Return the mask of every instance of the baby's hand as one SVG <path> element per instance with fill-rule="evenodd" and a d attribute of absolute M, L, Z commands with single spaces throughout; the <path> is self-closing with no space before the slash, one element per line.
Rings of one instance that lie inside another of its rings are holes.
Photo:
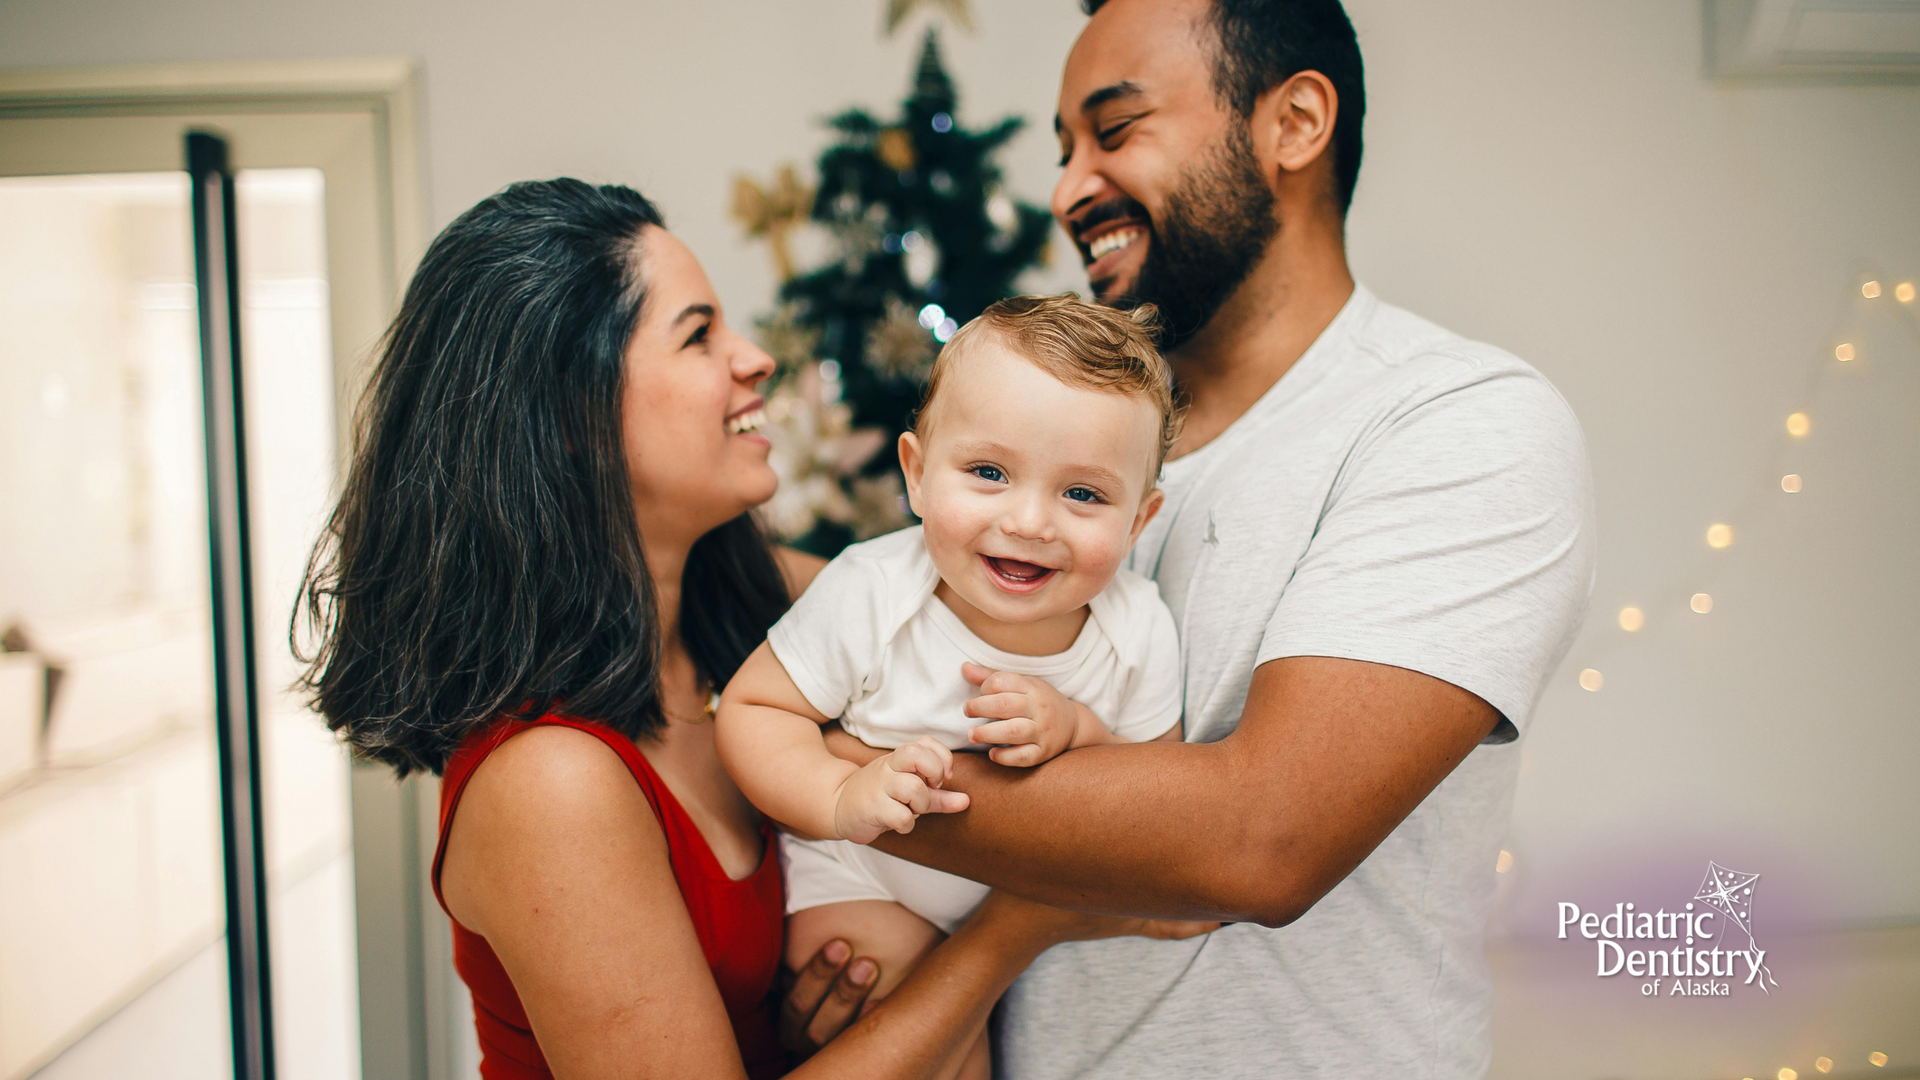
<path fill-rule="evenodd" d="M 1043 679 L 993 670 L 970 663 L 963 665 L 963 677 L 981 689 L 981 695 L 967 702 L 964 715 L 993 721 L 971 728 L 969 736 L 974 743 L 997 744 L 988 752 L 991 759 L 1001 765 L 1027 767 L 1038 765 L 1070 748 L 1104 740 L 1106 730 L 1089 710 L 1066 697 Z"/>
<path fill-rule="evenodd" d="M 837 837 L 865 845 L 885 831 L 910 832 L 920 814 L 964 811 L 969 801 L 967 794 L 939 790 L 952 773 L 952 752 L 931 737 L 923 737 L 865 765 L 842 781 L 836 793 L 834 820 Z"/>

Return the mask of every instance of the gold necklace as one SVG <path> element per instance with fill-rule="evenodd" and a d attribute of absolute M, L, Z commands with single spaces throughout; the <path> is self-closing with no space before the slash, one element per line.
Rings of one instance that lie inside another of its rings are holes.
<path fill-rule="evenodd" d="M 667 710 L 663 700 L 660 704 L 662 714 L 669 720 L 687 724 L 701 724 L 713 718 L 720 702 L 720 695 L 711 688 L 704 678 L 701 683 L 707 686 L 709 691 L 703 711 L 697 716 L 690 718 L 678 716 Z"/>

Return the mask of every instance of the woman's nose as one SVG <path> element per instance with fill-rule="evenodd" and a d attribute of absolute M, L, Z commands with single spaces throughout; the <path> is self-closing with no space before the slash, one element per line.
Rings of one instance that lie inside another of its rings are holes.
<path fill-rule="evenodd" d="M 733 375 L 736 380 L 750 387 L 770 377 L 775 372 L 776 362 L 768 353 L 743 336 L 735 335 L 737 346 L 731 359 Z"/>

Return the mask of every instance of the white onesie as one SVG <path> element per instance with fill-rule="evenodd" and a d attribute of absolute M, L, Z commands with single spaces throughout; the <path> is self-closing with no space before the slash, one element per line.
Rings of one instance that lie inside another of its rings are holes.
<path fill-rule="evenodd" d="M 1178 724 L 1182 708 L 1182 664 L 1174 621 L 1152 581 L 1123 568 L 1090 604 L 1091 616 L 1069 650 L 1046 657 L 1004 653 L 976 637 L 934 593 L 939 578 L 918 526 L 851 546 L 824 568 L 788 613 L 769 630 L 769 646 L 801 693 L 822 715 L 839 718 L 843 728 L 874 748 L 893 749 L 930 735 L 953 750 L 984 750 L 967 739 L 969 730 L 983 721 L 964 716 L 963 705 L 979 693 L 960 673 L 963 661 L 1044 679 L 1067 697 L 1085 705 L 1115 733 L 1134 741 L 1153 740 Z M 787 873 L 787 912 L 845 900 L 895 900 L 950 934 L 984 900 L 988 887 L 845 841 L 801 840 L 782 834 L 781 850 Z"/>

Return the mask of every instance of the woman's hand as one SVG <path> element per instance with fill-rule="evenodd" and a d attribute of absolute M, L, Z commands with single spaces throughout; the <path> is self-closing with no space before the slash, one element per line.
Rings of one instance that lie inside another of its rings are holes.
<path fill-rule="evenodd" d="M 1048 947 L 1067 942 L 1137 935 L 1162 940 L 1184 940 L 1219 929 L 1220 923 L 1149 919 L 1085 914 L 1053 907 L 995 890 L 944 949 L 952 947 L 961 938 L 995 937 L 994 951 L 1010 950 L 1020 956 L 1012 971 L 1015 975 Z M 798 977 L 783 1003 L 780 1028 L 783 1044 L 792 1052 L 808 1057 L 820 1050 L 868 1011 L 862 1004 L 874 983 L 851 984 L 865 958 L 846 967 L 847 954 L 841 941 L 826 944 Z M 877 967 L 870 969 L 877 979 Z"/>
<path fill-rule="evenodd" d="M 869 958 L 852 958 L 852 950 L 846 941 L 837 939 L 827 942 L 794 978 L 782 1001 L 778 1019 L 778 1035 L 785 1050 L 808 1058 L 866 1012 L 866 1000 L 878 982 L 879 966 Z"/>

